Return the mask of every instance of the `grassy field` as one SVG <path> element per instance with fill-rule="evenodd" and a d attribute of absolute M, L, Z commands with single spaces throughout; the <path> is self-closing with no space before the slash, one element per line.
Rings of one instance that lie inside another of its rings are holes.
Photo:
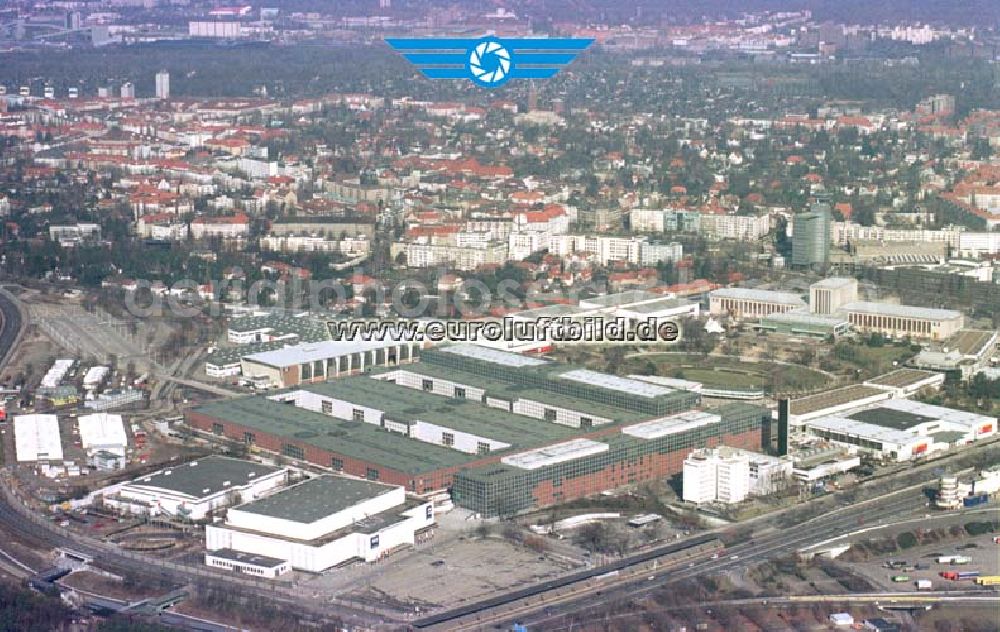
<path fill-rule="evenodd" d="M 621 373 L 647 373 L 649 362 L 655 366 L 655 376 L 674 377 L 701 382 L 709 387 L 744 389 L 768 388 L 771 383 L 771 365 L 766 363 L 746 362 L 734 358 L 708 357 L 691 354 L 650 354 L 626 358 Z M 793 384 L 802 389 L 818 388 L 829 381 L 825 375 L 815 370 L 793 365 L 778 365 L 782 380 L 787 385 Z"/>
<path fill-rule="evenodd" d="M 866 377 L 887 372 L 894 369 L 893 361 L 901 365 L 904 361 L 913 356 L 914 352 L 908 346 L 899 346 L 892 344 L 874 347 L 862 344 L 854 344 L 843 342 L 836 346 L 834 356 L 845 363 L 861 369 Z"/>

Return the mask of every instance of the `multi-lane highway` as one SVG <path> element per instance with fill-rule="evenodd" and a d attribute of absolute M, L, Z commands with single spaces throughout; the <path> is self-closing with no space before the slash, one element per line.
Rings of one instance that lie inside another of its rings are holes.
<path fill-rule="evenodd" d="M 752 539 L 729 547 L 718 557 L 689 562 L 689 566 L 658 572 L 649 564 L 616 578 L 610 578 L 597 587 L 590 581 L 508 602 L 470 614 L 456 613 L 455 618 L 437 617 L 435 625 L 426 627 L 435 630 L 473 630 L 517 621 L 527 623 L 530 629 L 547 629 L 556 625 L 568 615 L 626 598 L 634 598 L 658 589 L 664 584 L 691 579 L 698 576 L 716 574 L 742 566 L 754 564 L 792 553 L 802 548 L 858 528 L 860 524 L 876 524 L 911 512 L 916 508 L 923 509 L 926 498 L 919 489 L 909 489 L 865 502 L 837 509 L 807 521 L 791 529 L 771 528 L 755 533 Z"/>
<path fill-rule="evenodd" d="M 755 533 L 753 539 L 730 547 L 719 558 L 704 560 L 686 568 L 662 574 L 654 574 L 651 582 L 647 576 L 638 581 L 624 583 L 602 591 L 602 595 L 596 596 L 592 592 L 583 599 L 573 599 L 554 607 L 550 605 L 540 614 L 537 604 L 532 610 L 534 614 L 501 618 L 500 621 L 520 620 L 528 623 L 529 629 L 555 629 L 571 614 L 577 614 L 589 608 L 599 608 L 622 598 L 639 598 L 648 593 L 659 589 L 665 584 L 690 580 L 699 576 L 717 574 L 792 554 L 801 549 L 862 528 L 890 522 L 916 511 L 923 513 L 925 498 L 920 490 L 907 490 L 862 503 L 841 508 L 833 512 L 822 515 L 789 529 L 777 529 Z"/>

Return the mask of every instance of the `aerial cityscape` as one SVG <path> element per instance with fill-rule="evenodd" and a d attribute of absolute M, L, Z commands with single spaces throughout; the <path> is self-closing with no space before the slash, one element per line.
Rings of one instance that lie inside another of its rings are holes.
<path fill-rule="evenodd" d="M 0 12 L 0 630 L 133 631 L 758 631 L 999 632 L 1000 618 L 1000 2 L 830 0 L 340 0 L 5 0 Z"/>

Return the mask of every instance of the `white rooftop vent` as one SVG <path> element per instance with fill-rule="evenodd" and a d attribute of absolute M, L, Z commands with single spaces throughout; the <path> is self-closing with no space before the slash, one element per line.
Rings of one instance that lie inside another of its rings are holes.
<path fill-rule="evenodd" d="M 164 473 L 165 476 L 170 476 L 172 473 L 172 471 L 170 470 L 166 470 Z"/>
<path fill-rule="evenodd" d="M 205 494 L 207 494 L 210 490 L 210 488 L 204 488 L 202 493 Z"/>
<path fill-rule="evenodd" d="M 229 480 L 223 482 L 223 486 L 227 487 L 232 485 L 231 481 L 227 481 Z"/>

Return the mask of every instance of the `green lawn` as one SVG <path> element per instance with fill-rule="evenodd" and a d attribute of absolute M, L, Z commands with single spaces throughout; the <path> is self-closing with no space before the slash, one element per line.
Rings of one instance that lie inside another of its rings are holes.
<path fill-rule="evenodd" d="M 769 366 L 765 363 L 745 362 L 732 358 L 707 357 L 691 354 L 652 354 L 627 358 L 623 366 L 622 373 L 644 373 L 649 362 L 653 363 L 656 368 L 655 376 L 674 377 L 701 382 L 709 387 L 746 389 L 767 388 L 770 384 Z M 819 387 L 828 382 L 828 378 L 821 373 L 807 368 L 791 365 L 780 365 L 781 376 L 785 385 L 793 384 L 804 389 Z"/>
<path fill-rule="evenodd" d="M 843 362 L 855 366 L 870 375 L 875 375 L 894 370 L 893 362 L 897 361 L 900 365 L 914 353 L 906 346 L 898 346 L 891 344 L 875 347 L 862 344 L 853 344 L 845 342 L 838 344 L 833 355 Z"/>
<path fill-rule="evenodd" d="M 769 380 L 766 376 L 757 373 L 751 374 L 731 371 L 693 368 L 683 369 L 683 379 L 697 381 L 711 387 L 729 387 L 739 389 L 748 389 L 764 388 Z"/>

